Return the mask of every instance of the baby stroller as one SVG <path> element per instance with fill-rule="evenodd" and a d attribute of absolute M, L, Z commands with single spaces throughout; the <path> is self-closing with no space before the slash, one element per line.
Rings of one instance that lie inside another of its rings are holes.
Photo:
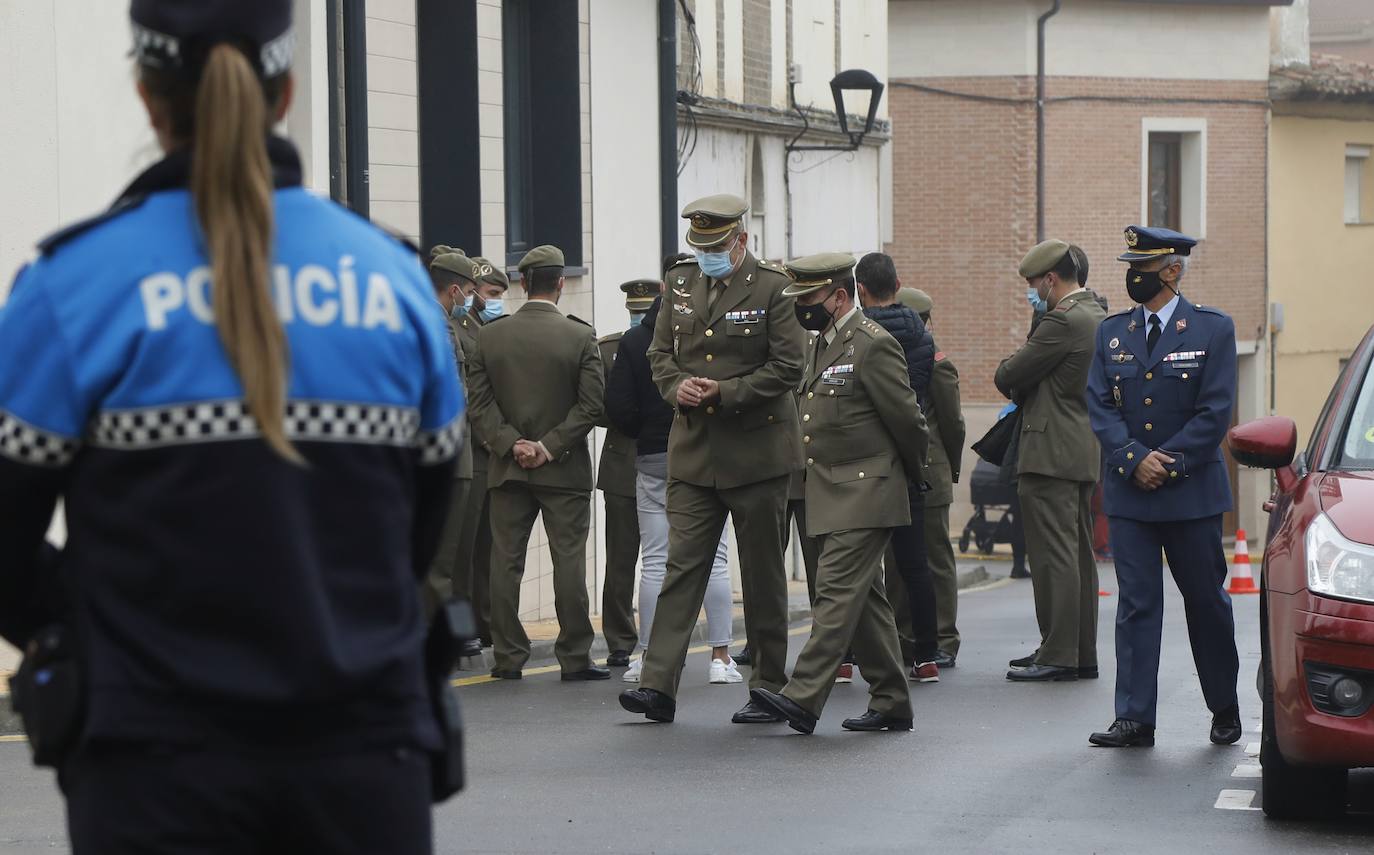
<path fill-rule="evenodd" d="M 960 535 L 959 546 L 961 552 L 968 552 L 971 543 L 983 554 L 992 555 L 996 543 L 1011 543 L 1016 551 L 1023 541 L 1020 530 L 1019 509 L 1015 483 L 1003 478 L 1001 467 L 978 458 L 970 483 L 971 502 L 976 509 Z M 989 520 L 988 511 L 1001 511 L 997 520 Z"/>

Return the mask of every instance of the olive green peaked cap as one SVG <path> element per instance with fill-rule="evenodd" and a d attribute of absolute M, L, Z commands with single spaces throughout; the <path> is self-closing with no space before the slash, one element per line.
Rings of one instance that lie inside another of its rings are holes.
<path fill-rule="evenodd" d="M 1032 278 L 1045 274 L 1058 264 L 1069 250 L 1069 244 L 1061 240 L 1050 239 L 1036 245 L 1025 255 L 1019 266 L 1019 275 L 1024 278 Z"/>
<path fill-rule="evenodd" d="M 784 297 L 798 297 L 830 285 L 834 282 L 850 276 L 857 262 L 852 254 L 835 252 L 805 256 L 786 263 L 783 268 L 794 281 L 782 291 Z"/>
<path fill-rule="evenodd" d="M 565 260 L 563 252 L 557 247 L 550 245 L 541 245 L 535 247 L 527 252 L 517 265 L 518 270 L 524 275 L 531 269 L 553 267 L 561 268 L 565 266 Z"/>

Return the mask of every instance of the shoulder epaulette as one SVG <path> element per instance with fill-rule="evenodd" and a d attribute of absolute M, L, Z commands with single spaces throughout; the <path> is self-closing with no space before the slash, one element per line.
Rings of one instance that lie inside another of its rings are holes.
<path fill-rule="evenodd" d="M 625 333 L 622 331 L 617 331 L 598 338 L 598 344 L 606 344 L 615 342 L 622 338 Z"/>
<path fill-rule="evenodd" d="M 37 248 L 42 255 L 49 255 L 66 243 L 90 230 L 123 214 L 134 210 L 141 206 L 146 199 L 146 194 L 121 198 L 106 211 L 71 224 L 37 242 Z"/>
<path fill-rule="evenodd" d="M 858 327 L 859 330 L 866 333 L 871 338 L 876 339 L 881 335 L 886 333 L 886 330 L 879 325 L 866 319 L 861 321 Z"/>
<path fill-rule="evenodd" d="M 591 324 L 581 319 L 574 315 L 569 314 L 566 316 L 570 319 L 590 328 L 592 328 Z"/>
<path fill-rule="evenodd" d="M 1202 311 L 1223 317 L 1227 317 L 1226 313 L 1218 308 L 1197 304 L 1193 304 L 1193 308 Z"/>

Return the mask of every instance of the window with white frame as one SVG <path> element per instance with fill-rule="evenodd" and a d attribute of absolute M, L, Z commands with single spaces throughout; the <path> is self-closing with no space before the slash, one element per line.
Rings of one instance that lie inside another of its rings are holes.
<path fill-rule="evenodd" d="M 1344 223 L 1349 224 L 1358 224 L 1371 222 L 1374 218 L 1374 212 L 1371 208 L 1369 197 L 1374 190 L 1369 175 L 1371 156 L 1374 146 L 1350 144 L 1346 146 L 1345 155 L 1344 184 Z"/>
<path fill-rule="evenodd" d="M 1200 239 L 1206 237 L 1207 187 L 1207 120 L 1192 118 L 1144 118 L 1142 122 L 1141 177 L 1141 222 L 1148 226 L 1169 228 Z"/>

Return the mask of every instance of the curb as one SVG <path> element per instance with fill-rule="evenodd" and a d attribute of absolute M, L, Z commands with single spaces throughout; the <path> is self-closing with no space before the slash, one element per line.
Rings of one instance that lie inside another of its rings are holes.
<path fill-rule="evenodd" d="M 0 735 L 15 735 L 23 732 L 19 718 L 12 710 L 8 693 L 0 692 Z M 531 642 L 531 658 L 526 664 L 526 668 L 557 664 L 554 654 L 554 639 Z M 984 566 L 980 565 L 959 574 L 957 587 L 961 590 L 984 584 L 996 578 Z M 794 625 L 810 619 L 811 613 L 810 605 L 804 602 L 790 602 L 789 606 L 788 623 Z M 692 647 L 706 643 L 707 624 L 704 619 L 698 621 L 691 638 Z M 592 647 L 592 658 L 604 661 L 608 652 L 603 638 L 598 636 Z M 463 669 L 475 675 L 489 671 L 492 666 L 491 653 L 484 650 L 481 667 Z M 731 635 L 737 639 L 744 635 L 745 627 L 744 618 L 742 613 L 734 618 Z M 477 665 L 471 659 L 466 664 Z"/>

